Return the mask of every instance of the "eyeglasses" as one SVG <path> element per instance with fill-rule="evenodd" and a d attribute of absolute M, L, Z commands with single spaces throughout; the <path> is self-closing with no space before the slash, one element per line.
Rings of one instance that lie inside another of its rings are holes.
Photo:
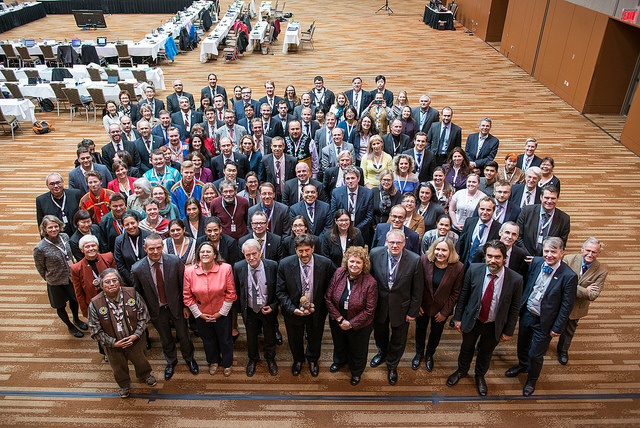
<path fill-rule="evenodd" d="M 252 225 L 259 226 L 263 226 L 267 224 L 267 222 L 252 222 Z"/>
<path fill-rule="evenodd" d="M 62 186 L 63 184 L 63 182 L 61 181 L 57 181 L 55 182 L 49 182 L 49 186 L 55 187 L 58 186 Z"/>

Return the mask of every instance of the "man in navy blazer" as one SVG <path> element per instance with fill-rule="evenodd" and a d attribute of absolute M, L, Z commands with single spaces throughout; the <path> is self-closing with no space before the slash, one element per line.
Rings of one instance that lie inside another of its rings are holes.
<path fill-rule="evenodd" d="M 159 114 L 160 123 L 153 128 L 151 132 L 152 134 L 162 138 L 165 145 L 169 143 L 166 133 L 169 127 L 173 126 L 179 131 L 180 137 L 180 141 L 184 141 L 187 137 L 186 131 L 183 126 L 173 122 L 171 116 L 168 111 L 162 110 Z"/>
<path fill-rule="evenodd" d="M 154 117 L 158 118 L 161 111 L 165 109 L 164 102 L 155 98 L 156 93 L 154 88 L 152 86 L 148 86 L 145 90 L 145 99 L 141 100 L 138 104 L 138 109 L 140 109 L 144 104 L 148 104 L 152 110 L 152 113 Z"/>
<path fill-rule="evenodd" d="M 515 203 L 509 201 L 509 197 L 511 193 L 511 184 L 506 181 L 499 181 L 495 183 L 494 190 L 494 198 L 496 202 L 496 206 L 494 211 L 493 218 L 497 221 L 502 224 L 506 222 L 516 222 L 521 210 Z M 478 208 L 477 205 L 472 216 L 478 216 Z"/>
<path fill-rule="evenodd" d="M 93 170 L 99 172 L 102 177 L 102 187 L 106 189 L 109 181 L 113 179 L 111 174 L 106 166 L 98 164 L 93 162 L 93 158 L 88 148 L 84 147 L 77 148 L 77 158 L 80 165 L 72 170 L 70 171 L 68 180 L 69 182 L 69 188 L 79 190 L 83 195 L 89 192 L 84 173 Z M 73 219 L 69 219 L 70 224 Z"/>
<path fill-rule="evenodd" d="M 426 149 L 427 141 L 427 135 L 421 131 L 415 134 L 414 143 L 414 147 L 404 151 L 403 154 L 408 155 L 414 159 L 415 167 L 413 172 L 418 174 L 418 182 L 426 182 L 431 180 L 433 175 L 433 171 L 437 165 L 433 153 Z"/>
<path fill-rule="evenodd" d="M 413 118 L 417 125 L 417 132 L 423 132 L 428 133 L 430 129 L 432 124 L 439 121 L 439 111 L 431 107 L 430 108 L 431 101 L 430 97 L 425 94 L 420 97 L 419 104 L 421 104 L 417 107 L 412 108 L 412 112 Z"/>
<path fill-rule="evenodd" d="M 367 107 L 371 103 L 372 99 L 370 93 L 366 91 L 362 90 L 362 80 L 359 76 L 352 79 L 352 89 L 345 92 L 350 105 L 354 106 L 356 109 L 358 114 L 358 118 L 361 117 L 362 113 Z M 391 106 L 388 102 L 387 106 Z"/>
<path fill-rule="evenodd" d="M 307 184 L 311 184 L 316 187 L 317 196 L 322 202 L 330 202 L 325 193 L 323 184 L 319 181 L 310 178 L 311 174 L 310 167 L 305 162 L 300 162 L 295 165 L 296 178 L 289 179 L 285 183 L 284 189 L 282 197 L 282 201 L 286 206 L 291 206 L 303 199 L 302 196 L 304 188 Z"/>
<path fill-rule="evenodd" d="M 318 200 L 318 193 L 314 184 L 310 183 L 303 187 L 303 199 L 292 205 L 289 210 L 290 223 L 292 223 L 295 216 L 301 215 L 306 219 L 309 225 L 308 232 L 318 237 L 325 231 L 329 229 L 333 224 L 333 217 L 331 214 L 331 208 L 329 204 L 322 201 Z"/>
<path fill-rule="evenodd" d="M 138 122 L 138 129 L 140 132 L 140 138 L 139 138 L 133 142 L 140 158 L 140 166 L 142 173 L 143 173 L 149 170 L 154 166 L 151 165 L 150 156 L 152 150 L 160 148 L 165 144 L 162 138 L 156 135 L 151 135 L 151 128 L 149 122 L 143 119 Z"/>
<path fill-rule="evenodd" d="M 171 114 L 171 120 L 172 122 L 181 126 L 185 129 L 186 133 L 190 133 L 191 128 L 195 124 L 200 124 L 203 120 L 202 114 L 198 112 L 191 108 L 189 100 L 187 96 L 183 96 L 179 98 L 179 110 Z M 188 122 L 188 127 L 185 121 L 186 118 Z"/>
<path fill-rule="evenodd" d="M 477 249 L 482 247 L 486 242 L 499 238 L 499 232 L 501 224 L 493 219 L 493 215 L 495 210 L 495 202 L 492 197 L 485 196 L 478 202 L 478 217 L 471 217 L 466 219 L 460 238 L 458 242 L 459 247 L 460 261 L 464 263 L 466 268 L 471 262 L 471 260 Z"/>
<path fill-rule="evenodd" d="M 289 211 L 289 207 L 279 202 L 275 201 L 275 186 L 269 182 L 263 182 L 259 188 L 261 202 L 251 207 L 248 211 L 248 217 L 251 218 L 257 212 L 263 211 L 267 217 L 267 230 L 272 233 L 282 238 L 290 234 L 291 226 Z M 249 231 L 251 231 L 251 224 L 249 224 Z"/>
<path fill-rule="evenodd" d="M 284 140 L 280 137 L 275 137 L 271 143 L 271 153 L 263 156 L 261 162 L 262 166 L 261 168 L 260 183 L 270 182 L 276 190 L 277 200 L 281 201 L 284 188 L 285 182 L 297 176 L 295 170 L 298 161 L 295 157 L 284 153 Z M 276 161 L 281 162 L 280 167 L 281 176 L 279 178 L 276 169 Z"/>
<path fill-rule="evenodd" d="M 282 241 L 280 236 L 268 231 L 267 229 L 268 223 L 268 219 L 263 210 L 254 210 L 250 216 L 248 213 L 249 223 L 249 233 L 239 239 L 238 244 L 240 248 L 248 239 L 256 239 L 261 245 L 261 250 L 260 254 L 262 258 L 268 259 L 277 262 L 282 258 L 283 254 Z"/>
<path fill-rule="evenodd" d="M 263 127 L 263 134 L 271 138 L 279 136 L 284 138 L 285 132 L 282 126 L 282 122 L 272 117 L 273 110 L 268 103 L 263 103 L 260 107 L 259 116 L 261 119 Z"/>
<path fill-rule="evenodd" d="M 461 147 L 461 138 L 462 132 L 461 127 L 451 122 L 453 113 L 451 107 L 445 107 L 442 111 L 442 121 L 432 123 L 427 133 L 427 148 L 434 154 L 435 158 L 436 166 L 440 166 L 445 163 L 452 150 L 456 147 Z M 442 138 L 443 134 L 444 129 L 444 139 Z"/>
<path fill-rule="evenodd" d="M 526 173 L 529 168 L 533 166 L 539 167 L 541 165 L 542 159 L 534 154 L 538 144 L 536 138 L 528 138 L 525 143 L 525 153 L 518 156 L 516 167 L 522 169 Z"/>
<path fill-rule="evenodd" d="M 529 266 L 526 260 L 528 256 L 524 250 L 514 245 L 519 234 L 519 228 L 515 222 L 509 221 L 501 225 L 499 232 L 500 240 L 506 247 L 507 252 L 505 266 L 518 273 L 526 280 L 526 277 Z M 480 263 L 484 262 L 484 251 L 482 248 L 478 248 L 472 258 L 472 263 Z"/>
<path fill-rule="evenodd" d="M 112 167 L 114 156 L 118 150 L 125 150 L 130 154 L 133 163 L 132 166 L 139 167 L 140 163 L 140 158 L 133 142 L 124 140 L 121 139 L 121 129 L 119 125 L 115 124 L 110 124 L 108 133 L 110 140 L 110 142 L 106 144 L 101 148 L 103 164 L 107 167 L 110 172 L 113 172 Z"/>
<path fill-rule="evenodd" d="M 254 112 L 260 111 L 260 103 L 257 101 L 251 98 L 252 91 L 250 87 L 244 86 L 241 93 L 242 98 L 240 101 L 236 101 L 233 106 L 233 110 L 236 116 L 236 120 L 240 121 L 239 120 L 245 117 L 245 105 L 250 104 L 254 106 Z"/>
<path fill-rule="evenodd" d="M 525 178 L 525 183 L 516 184 L 512 185 L 509 200 L 517 205 L 521 208 L 528 205 L 540 204 L 541 195 L 541 189 L 537 186 L 542 176 L 542 170 L 538 167 L 530 167 L 526 173 Z"/>
<path fill-rule="evenodd" d="M 269 80 L 265 82 L 265 89 L 266 95 L 258 100 L 261 106 L 264 102 L 265 103 L 270 106 L 272 111 L 276 109 L 279 102 L 285 100 L 281 97 L 275 95 L 275 83 Z"/>
<path fill-rule="evenodd" d="M 195 102 L 192 94 L 183 91 L 183 84 L 181 80 L 174 80 L 173 85 L 174 93 L 167 95 L 167 109 L 171 115 L 172 114 L 180 111 L 179 99 L 184 96 L 187 97 L 190 105 L 190 109 L 195 110 Z"/>
<path fill-rule="evenodd" d="M 244 177 L 250 170 L 248 158 L 247 156 L 239 152 L 233 150 L 233 145 L 230 139 L 226 137 L 220 139 L 219 145 L 220 149 L 220 154 L 211 159 L 210 166 L 214 181 L 224 177 L 224 168 L 227 163 L 231 162 L 235 162 L 237 169 L 237 177 Z"/>
<path fill-rule="evenodd" d="M 383 144 L 383 150 L 393 157 L 404 152 L 405 151 L 410 149 L 412 145 L 410 137 L 402 133 L 402 121 L 399 119 L 394 119 L 390 124 L 390 133 L 386 134 L 382 136 Z"/>
<path fill-rule="evenodd" d="M 396 205 L 391 208 L 389 218 L 391 223 L 379 223 L 376 227 L 372 243 L 372 248 L 386 245 L 386 234 L 392 229 L 403 230 L 406 242 L 405 247 L 408 250 L 420 255 L 419 245 L 420 243 L 419 234 L 408 227 L 404 226 L 404 222 L 407 215 L 406 209 L 401 205 Z"/>
<path fill-rule="evenodd" d="M 521 373 L 529 373 L 523 390 L 523 396 L 529 396 L 533 393 L 543 365 L 543 360 L 552 338 L 560 336 L 564 330 L 575 301 L 577 291 L 578 279 L 577 274 L 562 260 L 565 243 L 559 237 L 549 237 L 543 243 L 543 257 L 535 257 L 529 268 L 527 281 L 522 295 L 518 336 L 518 364 L 506 371 L 505 376 L 514 377 Z"/>
<path fill-rule="evenodd" d="M 489 133 L 492 125 L 491 118 L 485 117 L 480 121 L 479 132 L 468 135 L 465 145 L 465 151 L 470 161 L 470 166 L 476 170 L 476 173 L 480 174 L 484 169 L 485 164 L 489 161 L 494 160 L 499 147 L 499 140 Z"/>
<path fill-rule="evenodd" d="M 331 200 L 331 216 L 333 217 L 338 209 L 342 208 L 347 210 L 350 214 L 353 225 L 361 231 L 364 241 L 369 242 L 373 217 L 373 194 L 371 190 L 365 187 L 357 185 L 360 179 L 360 172 L 355 166 L 351 165 L 344 169 L 344 176 L 345 186 L 333 190 Z"/>
<path fill-rule="evenodd" d="M 226 91 L 224 87 L 217 85 L 217 75 L 211 72 L 208 76 L 208 86 L 201 89 L 201 93 L 200 98 L 209 97 L 212 101 L 212 106 L 216 95 L 223 95 L 224 105 L 226 109 L 226 104 L 228 99 Z"/>

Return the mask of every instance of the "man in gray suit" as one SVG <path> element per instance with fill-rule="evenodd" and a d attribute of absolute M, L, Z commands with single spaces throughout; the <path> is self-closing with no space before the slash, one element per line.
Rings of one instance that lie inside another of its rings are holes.
<path fill-rule="evenodd" d="M 329 144 L 322 149 L 320 168 L 318 176 L 318 180 L 322 180 L 323 175 L 325 170 L 338 165 L 338 155 L 343 151 L 349 151 L 355 158 L 354 148 L 352 144 L 344 141 L 344 136 L 345 132 L 342 128 L 336 127 L 332 129 L 332 135 L 333 143 Z"/>
<path fill-rule="evenodd" d="M 194 347 L 190 337 L 187 321 L 190 312 L 183 302 L 183 288 L 184 266 L 177 256 L 163 253 L 163 241 L 160 235 L 153 233 L 146 237 L 144 244 L 144 249 L 148 255 L 132 265 L 132 275 L 134 287 L 143 297 L 147 306 L 152 323 L 159 333 L 164 355 L 167 362 L 165 370 L 165 380 L 169 380 L 173 375 L 177 360 L 176 344 L 171 331 L 172 325 L 175 329 L 177 338 L 180 343 L 181 353 L 192 374 L 198 374 L 199 368 L 194 358 Z"/>
<path fill-rule="evenodd" d="M 432 123 L 439 121 L 439 113 L 435 108 L 430 107 L 431 101 L 430 97 L 427 95 L 422 95 L 419 100 L 420 106 L 412 108 L 412 113 L 413 117 L 416 122 L 417 126 L 417 131 L 428 133 L 428 132 L 431 127 Z"/>
<path fill-rule="evenodd" d="M 86 173 L 92 170 L 99 172 L 102 177 L 102 188 L 107 188 L 107 183 L 113 179 L 111 174 L 106 166 L 94 163 L 89 149 L 85 147 L 81 147 L 77 149 L 77 158 L 80 165 L 74 169 L 69 174 L 69 188 L 80 190 L 83 195 L 89 192 L 85 177 Z"/>
<path fill-rule="evenodd" d="M 322 153 L 322 149 L 332 142 L 332 131 L 336 125 L 337 121 L 335 114 L 331 112 L 325 113 L 325 122 L 323 126 L 317 130 L 313 139 L 316 145 L 317 153 Z"/>
<path fill-rule="evenodd" d="M 462 342 L 458 359 L 458 368 L 447 380 L 447 386 L 455 386 L 460 379 L 467 376 L 477 343 L 478 349 L 475 371 L 475 383 L 480 396 L 487 396 L 487 387 L 484 377 L 489 368 L 494 349 L 501 342 L 510 340 L 513 335 L 518 316 L 523 285 L 522 276 L 504 266 L 507 252 L 506 245 L 496 239 L 484 244 L 485 264 L 477 263 L 471 264 L 466 273 L 453 321 L 455 326 L 462 335 Z"/>
<path fill-rule="evenodd" d="M 227 109 L 224 113 L 224 119 L 225 125 L 217 129 L 215 135 L 215 142 L 219 143 L 221 139 L 225 137 L 230 139 L 233 143 L 234 151 L 238 149 L 240 145 L 240 141 L 247 132 L 245 128 L 241 126 L 236 124 L 236 115 L 233 110 Z"/>

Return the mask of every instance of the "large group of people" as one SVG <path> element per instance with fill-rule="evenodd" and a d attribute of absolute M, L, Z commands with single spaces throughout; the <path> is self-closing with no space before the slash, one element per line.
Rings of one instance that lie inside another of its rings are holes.
<path fill-rule="evenodd" d="M 527 372 L 523 395 L 533 394 L 551 338 L 558 337 L 558 362 L 567 365 L 569 347 L 578 323 L 603 288 L 607 270 L 597 261 L 602 245 L 595 237 L 584 242 L 581 254 L 564 255 L 570 229 L 570 216 L 556 207 L 561 189 L 552 157 L 537 157 L 537 140 L 526 139 L 523 154 L 509 153 L 501 166 L 495 158 L 500 148 L 489 117 L 480 118 L 478 131 L 468 135 L 463 149 L 461 128 L 453 123 L 453 108 L 433 109 L 429 95 L 420 95 L 419 105 L 411 108 L 406 90 L 394 98 L 383 75 L 375 76 L 376 90 L 364 92 L 362 78 L 354 77 L 351 89 L 333 94 L 316 75 L 312 89 L 299 97 L 291 84 L 279 98 L 274 81 L 265 82 L 265 96 L 255 101 L 251 87 L 236 86 L 230 99 L 213 72 L 200 92 L 200 110 L 179 79 L 164 104 L 150 86 L 136 105 L 125 90 L 120 95 L 120 104 L 108 103 L 103 121 L 108 142 L 98 151 L 93 140 L 78 142 L 76 167 L 69 172 L 67 189 L 62 174 L 51 171 L 44 180 L 49 191 L 36 198 L 37 219 L 42 240 L 32 251 L 37 269 L 46 282 L 50 303 L 75 338 L 89 331 L 112 368 L 123 399 L 129 396 L 128 360 L 134 364 L 137 376 L 151 386 L 156 382 L 143 350 L 150 347 L 149 321 L 158 334 L 166 362 L 164 380 L 171 379 L 178 361 L 176 343 L 191 374 L 199 374 L 192 332 L 201 339 L 209 374 L 231 375 L 240 314 L 244 325 L 247 354 L 246 376 L 252 377 L 258 368 L 260 334 L 269 374 L 278 374 L 277 349 L 283 342 L 282 320 L 292 359 L 292 375 L 299 376 L 305 361 L 313 378 L 319 375 L 319 362 L 327 314 L 333 343 L 332 374 L 347 366 L 354 386 L 358 384 L 367 364 L 368 345 L 372 331 L 377 349 L 369 367 L 385 364 L 390 385 L 398 383 L 398 368 L 409 339 L 410 323 L 415 322 L 415 354 L 410 367 L 433 371 L 435 354 L 447 321 L 462 334 L 457 369 L 445 382 L 452 387 L 467 375 L 476 349 L 475 382 L 479 395 L 488 395 L 485 378 L 496 345 L 512 338 L 518 325 L 517 364 L 504 374 L 510 378 Z"/>

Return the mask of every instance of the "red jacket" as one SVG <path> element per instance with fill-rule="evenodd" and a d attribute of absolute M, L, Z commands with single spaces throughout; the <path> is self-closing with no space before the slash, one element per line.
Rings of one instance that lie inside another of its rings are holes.
<path fill-rule="evenodd" d="M 224 263 L 219 265 L 214 263 L 212 270 L 208 273 L 204 272 L 199 264 L 193 265 L 185 269 L 183 291 L 184 303 L 186 307 L 196 304 L 201 312 L 207 314 L 212 315 L 219 312 L 224 302 L 233 302 L 237 299 L 232 269 L 231 265 Z"/>
<path fill-rule="evenodd" d="M 352 284 L 352 286 L 347 313 L 347 320 L 355 331 L 369 325 L 373 322 L 377 301 L 378 294 L 377 283 L 373 276 L 369 274 L 361 274 Z M 331 281 L 325 297 L 326 306 L 330 317 L 335 320 L 341 317 L 338 307 L 340 299 L 346 287 L 346 283 L 348 275 L 348 271 L 341 267 L 335 273 Z"/>
<path fill-rule="evenodd" d="M 88 307 L 92 298 L 97 295 L 97 289 L 93 282 L 95 278 L 87 260 L 84 258 L 70 267 L 71 275 L 74 288 L 78 303 L 84 316 L 88 318 Z M 108 268 L 117 268 L 112 252 L 97 255 L 97 269 L 99 273 Z"/>

